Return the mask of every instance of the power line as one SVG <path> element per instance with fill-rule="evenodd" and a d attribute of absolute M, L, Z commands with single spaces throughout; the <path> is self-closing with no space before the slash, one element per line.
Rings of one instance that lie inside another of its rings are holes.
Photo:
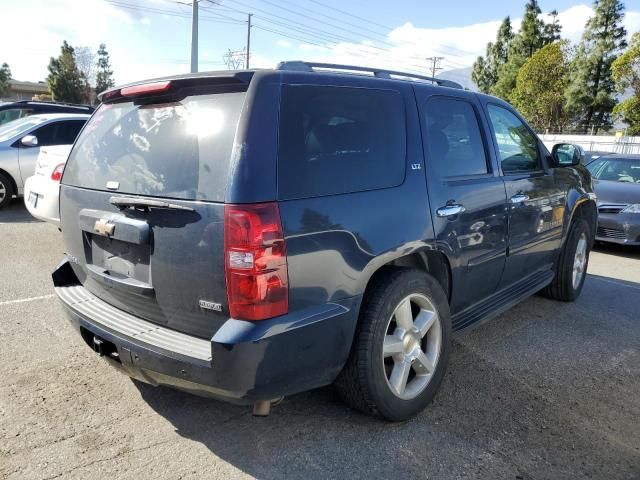
<path fill-rule="evenodd" d="M 114 6 L 121 8 L 156 14 L 182 18 L 191 18 L 191 14 L 187 14 L 172 10 L 161 9 L 153 7 L 145 7 L 131 4 L 115 0 L 104 0 L 108 3 Z M 212 16 L 200 16 L 200 20 L 231 24 L 242 24 L 246 22 L 239 20 L 229 20 Z M 175 4 L 179 2 L 171 2 Z"/>
<path fill-rule="evenodd" d="M 273 20 L 260 15 L 255 15 L 264 21 L 295 30 L 306 35 L 322 40 L 345 42 L 355 44 L 362 49 L 362 44 L 360 40 L 326 31 L 298 21 L 297 20 L 293 26 L 290 22 L 294 20 L 257 8 L 252 9 L 279 20 Z M 293 11 L 284 7 L 278 7 L 287 11 L 305 18 L 310 18 L 313 22 L 318 20 L 306 14 Z M 385 52 L 389 52 L 388 48 L 380 47 L 376 45 L 366 45 L 367 48 Z M 334 25 L 323 21 L 323 25 L 344 31 L 344 27 Z M 222 7 L 232 11 L 247 14 L 243 11 L 226 5 L 219 5 Z M 253 8 L 248 5 L 238 0 L 229 0 L 246 8 Z M 386 41 L 380 42 L 386 44 L 393 48 L 397 48 L 399 46 Z M 469 65 L 451 61 L 452 65 L 457 63 L 460 67 L 465 67 Z M 422 57 L 413 56 L 409 57 L 405 57 L 415 60 L 422 60 Z M 268 0 L 261 0 L 271 4 L 273 3 Z M 366 38 L 364 40 L 370 40 L 372 39 Z M 393 54 L 398 55 L 395 51 Z"/>

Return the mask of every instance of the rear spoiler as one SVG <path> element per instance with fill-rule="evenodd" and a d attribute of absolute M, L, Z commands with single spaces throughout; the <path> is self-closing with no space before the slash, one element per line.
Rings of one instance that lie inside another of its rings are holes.
<path fill-rule="evenodd" d="M 177 76 L 132 83 L 117 87 L 101 92 L 97 98 L 104 103 L 112 102 L 126 97 L 130 98 L 156 94 L 163 94 L 187 87 L 210 87 L 212 86 L 247 87 L 254 73 L 253 71 L 237 71 L 233 72 L 226 71 L 222 72 L 208 72 L 201 74 L 194 74 L 190 76 Z"/>

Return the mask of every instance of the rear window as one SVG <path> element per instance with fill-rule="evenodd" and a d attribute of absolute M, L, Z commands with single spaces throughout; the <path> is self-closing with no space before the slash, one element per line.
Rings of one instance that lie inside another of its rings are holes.
<path fill-rule="evenodd" d="M 117 192 L 150 196 L 196 200 L 224 201 L 230 159 L 237 125 L 245 94 L 241 92 L 191 96 L 170 103 L 141 105 L 130 102 L 102 105 L 90 120 L 78 138 L 69 159 L 63 178 L 63 184 L 107 191 L 107 183 L 111 186 L 117 185 Z"/>
<path fill-rule="evenodd" d="M 405 154 L 406 150 L 405 111 L 402 97 L 397 91 L 359 88 L 312 86 L 284 86 L 282 96 L 279 132 L 278 191 L 279 199 L 292 199 L 362 191 L 397 186 L 403 182 L 406 168 Z"/>

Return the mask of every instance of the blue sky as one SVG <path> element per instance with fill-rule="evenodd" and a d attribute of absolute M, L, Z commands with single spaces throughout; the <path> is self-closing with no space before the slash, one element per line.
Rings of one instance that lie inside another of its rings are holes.
<path fill-rule="evenodd" d="M 386 1 L 374 0 L 202 0 L 200 31 L 200 70 L 225 69 L 222 57 L 228 49 L 239 50 L 244 47 L 246 34 L 245 12 L 253 12 L 252 49 L 252 66 L 268 67 L 283 59 L 304 59 L 394 68 L 423 73 L 427 72 L 425 57 L 435 55 L 444 56 L 443 68 L 452 69 L 470 66 L 477 55 L 483 53 L 486 43 L 494 38 L 499 22 L 509 14 L 518 23 L 524 9 L 524 1 L 497 0 L 484 3 L 465 0 L 449 5 L 445 2 L 409 0 Z M 16 3 L 4 0 L 0 8 L 3 26 L 0 30 L 0 62 L 8 61 L 17 80 L 44 80 L 49 56 L 57 55 L 63 38 L 75 46 L 87 46 L 95 50 L 101 42 L 106 43 L 111 54 L 116 79 L 119 83 L 187 71 L 189 67 L 190 37 L 190 7 L 173 0 L 22 0 Z M 559 10 L 564 36 L 575 42 L 579 39 L 585 22 L 591 13 L 590 3 L 577 0 L 540 1 L 542 11 Z M 626 27 L 632 32 L 640 30 L 640 0 L 627 1 Z M 23 28 L 26 17 L 29 29 Z"/>

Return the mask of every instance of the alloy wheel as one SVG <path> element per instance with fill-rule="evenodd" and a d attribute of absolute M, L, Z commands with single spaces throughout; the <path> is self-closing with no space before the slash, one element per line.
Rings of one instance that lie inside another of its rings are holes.
<path fill-rule="evenodd" d="M 406 400 L 414 398 L 425 390 L 432 378 L 439 360 L 442 341 L 442 330 L 437 310 L 429 298 L 420 294 L 411 294 L 403 299 L 397 306 L 389 319 L 383 346 L 383 365 L 385 377 L 389 387 L 396 397 Z"/>
<path fill-rule="evenodd" d="M 577 244 L 576 251 L 574 259 L 572 277 L 572 284 L 574 289 L 577 289 L 580 284 L 585 273 L 586 268 L 587 264 L 587 239 L 586 234 L 582 233 L 579 239 Z"/>

